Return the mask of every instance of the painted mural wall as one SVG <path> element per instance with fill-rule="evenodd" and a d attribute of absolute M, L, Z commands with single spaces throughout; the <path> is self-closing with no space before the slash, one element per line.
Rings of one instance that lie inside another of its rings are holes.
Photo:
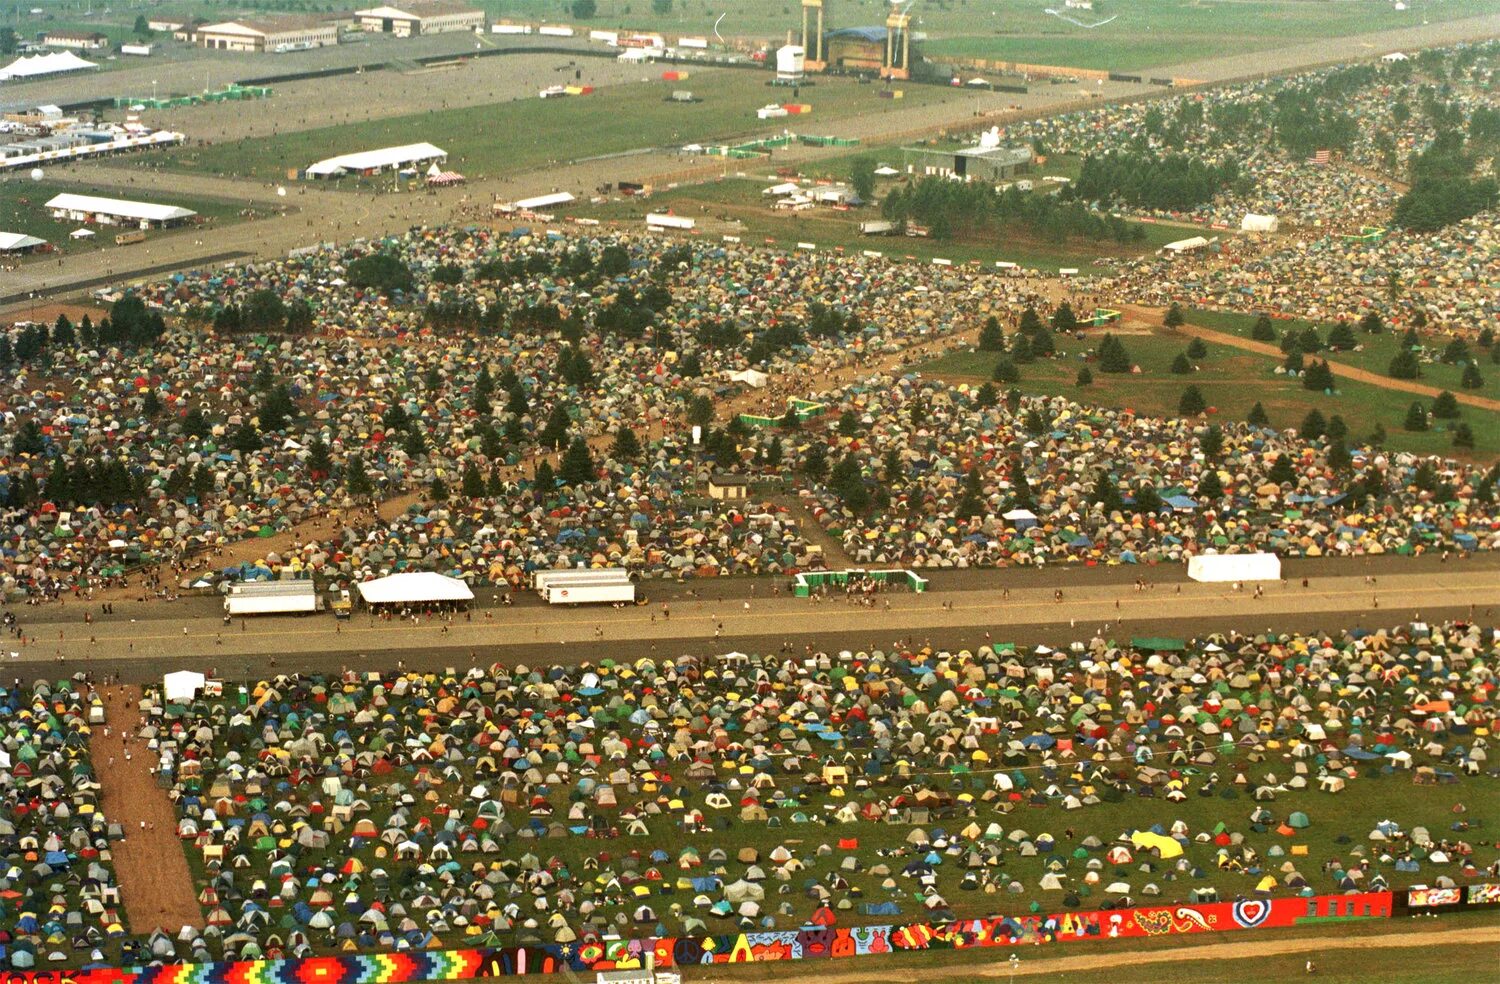
<path fill-rule="evenodd" d="M 1386 892 L 1287 899 L 1258 899 L 1186 905 L 1177 904 L 1120 909 L 879 926 L 821 927 L 792 931 L 642 939 L 513 947 L 408 952 L 134 968 L 12 972 L 0 979 L 0 984 L 401 984 L 557 973 L 567 970 L 579 973 L 643 967 L 651 951 L 658 969 L 708 964 L 846 958 L 923 950 L 942 950 L 1049 943 L 1060 940 L 1121 939 L 1246 930 L 1391 917 L 1393 894 Z"/>

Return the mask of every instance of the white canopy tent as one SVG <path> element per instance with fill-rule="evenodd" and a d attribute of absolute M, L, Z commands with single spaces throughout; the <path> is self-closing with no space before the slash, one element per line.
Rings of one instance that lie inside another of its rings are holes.
<path fill-rule="evenodd" d="M 356 589 L 365 604 L 419 604 L 472 601 L 475 596 L 465 581 L 432 572 L 404 572 L 356 584 Z"/>
<path fill-rule="evenodd" d="M 448 152 L 430 143 L 422 142 L 413 144 L 388 147 L 336 156 L 313 163 L 304 170 L 307 175 L 313 177 L 328 177 L 351 173 L 365 173 L 446 160 Z"/>
<path fill-rule="evenodd" d="M 1239 229 L 1243 232 L 1274 233 L 1279 229 L 1279 219 L 1273 215 L 1265 215 L 1253 213 L 1246 213 L 1241 222 Z"/>
<path fill-rule="evenodd" d="M 203 673 L 184 670 L 165 674 L 163 678 L 164 697 L 168 702 L 191 701 L 204 687 L 207 678 Z"/>
<path fill-rule="evenodd" d="M 763 388 L 767 385 L 769 377 L 765 372 L 751 368 L 742 370 L 726 372 L 729 381 L 741 383 L 755 389 Z"/>
<path fill-rule="evenodd" d="M 177 206 L 117 199 L 70 193 L 62 193 L 55 196 L 46 203 L 46 207 L 52 210 L 54 218 L 66 218 L 79 221 L 124 220 L 160 224 L 188 219 L 198 215 L 195 211 Z"/>
<path fill-rule="evenodd" d="M 20 58 L 0 70 L 0 81 L 16 81 L 89 69 L 97 69 L 99 66 L 82 58 L 70 51 L 61 51 Z"/>
<path fill-rule="evenodd" d="M 571 203 L 576 200 L 575 196 L 566 192 L 557 192 L 518 200 L 513 203 L 515 208 L 523 210 L 532 210 L 559 206 Z"/>
<path fill-rule="evenodd" d="M 46 244 L 46 240 L 20 233 L 0 232 L 0 252 L 18 251 L 35 248 Z"/>

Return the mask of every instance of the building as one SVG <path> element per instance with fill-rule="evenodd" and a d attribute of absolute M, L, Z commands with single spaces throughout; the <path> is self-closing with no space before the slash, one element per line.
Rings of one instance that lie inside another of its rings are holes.
<path fill-rule="evenodd" d="M 46 246 L 46 240 L 20 233 L 0 232 L 0 253 L 31 253 L 42 247 Z"/>
<path fill-rule="evenodd" d="M 95 51 L 108 49 L 110 45 L 109 38 L 102 33 L 82 31 L 58 30 L 44 33 L 41 44 L 48 47 Z"/>
<path fill-rule="evenodd" d="M 175 18 L 158 18 L 148 20 L 148 28 L 153 32 L 173 33 L 183 29 L 187 24 L 186 20 Z"/>
<path fill-rule="evenodd" d="M 485 25 L 485 11 L 460 3 L 450 3 L 437 0 L 433 2 L 402 3 L 398 6 L 388 5 L 354 11 L 355 24 L 366 32 L 390 34 L 397 37 L 407 37 L 458 32 L 483 32 Z"/>
<path fill-rule="evenodd" d="M 796 84 L 803 81 L 806 68 L 805 50 L 802 46 L 788 44 L 777 49 L 775 58 L 776 70 L 776 82 L 780 84 Z"/>
<path fill-rule="evenodd" d="M 1034 158 L 1032 147 L 1024 145 L 1002 146 L 997 128 L 983 133 L 978 145 L 954 150 L 924 147 L 902 147 L 904 170 L 910 175 L 948 177 L 992 183 L 1008 181 L 1020 174 L 1029 172 Z"/>
<path fill-rule="evenodd" d="M 115 199 L 69 193 L 61 193 L 45 203 L 54 219 L 108 225 L 129 225 L 141 228 L 163 228 L 180 224 L 197 216 L 195 211 L 176 206 Z"/>
<path fill-rule="evenodd" d="M 192 43 L 211 50 L 239 52 L 278 52 L 316 48 L 338 44 L 338 27 L 336 23 L 314 18 L 281 18 L 274 20 L 240 20 L 198 25 L 191 33 Z"/>
<path fill-rule="evenodd" d="M 723 474 L 712 474 L 708 480 L 707 489 L 709 497 L 714 500 L 734 502 L 745 501 L 748 497 L 748 480 L 742 476 Z"/>

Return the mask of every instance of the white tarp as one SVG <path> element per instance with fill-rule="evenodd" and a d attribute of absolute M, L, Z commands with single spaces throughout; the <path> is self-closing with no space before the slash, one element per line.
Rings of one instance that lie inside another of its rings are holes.
<path fill-rule="evenodd" d="M 1164 249 L 1175 253 L 1200 249 L 1208 245 L 1209 240 L 1201 236 L 1195 236 L 1165 244 Z"/>
<path fill-rule="evenodd" d="M 646 225 L 651 228 L 690 230 L 695 227 L 695 219 L 667 214 L 652 213 L 646 216 Z"/>
<path fill-rule="evenodd" d="M 769 376 L 763 372 L 752 368 L 736 371 L 727 372 L 727 378 L 732 382 L 738 382 L 757 389 L 764 388 L 767 384 Z"/>
<path fill-rule="evenodd" d="M 1279 224 L 1277 217 L 1272 215 L 1264 215 L 1253 213 L 1247 213 L 1242 219 L 1240 226 L 1241 231 L 1271 233 L 1277 231 Z"/>
<path fill-rule="evenodd" d="M 165 674 L 163 678 L 164 697 L 167 702 L 191 701 L 205 685 L 206 677 L 201 673 L 183 670 Z"/>
<path fill-rule="evenodd" d="M 1190 579 L 1201 582 L 1218 582 L 1280 580 L 1281 576 L 1281 559 L 1273 553 L 1251 553 L 1247 554 L 1207 554 L 1190 557 L 1188 564 L 1188 575 Z"/>
<path fill-rule="evenodd" d="M 417 604 L 443 602 L 470 601 L 474 599 L 474 593 L 464 581 L 432 572 L 404 572 L 357 584 L 356 588 L 364 601 L 369 604 Z"/>

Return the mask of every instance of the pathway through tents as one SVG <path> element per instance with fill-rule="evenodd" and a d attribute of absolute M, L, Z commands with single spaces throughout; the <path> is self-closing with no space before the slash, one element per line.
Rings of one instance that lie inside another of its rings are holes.
<path fill-rule="evenodd" d="M 138 703 L 142 695 L 139 686 L 104 687 L 107 725 L 92 728 L 89 748 L 101 786 L 101 806 L 107 818 L 123 826 L 126 839 L 113 845 L 114 865 L 131 933 L 143 937 L 158 927 L 173 934 L 183 926 L 203 924 L 183 846 L 177 837 L 174 811 L 165 791 L 156 785 L 154 774 L 158 755 L 135 736 L 141 722 Z"/>
<path fill-rule="evenodd" d="M 1331 926 L 1328 937 L 1276 939 L 1274 929 L 1255 935 L 1254 939 L 1220 943 L 1195 942 L 1203 937 L 1195 937 L 1179 946 L 1152 950 L 1134 950 L 1103 946 L 1096 952 L 1050 958 L 1038 955 L 1046 950 L 1029 947 L 1020 948 L 1021 962 L 1013 972 L 1002 950 L 990 951 L 1001 955 L 986 960 L 976 951 L 974 964 L 924 968 L 920 976 L 934 981 L 995 979 L 1008 980 L 1012 976 L 1053 975 L 1072 980 L 1095 980 L 1102 972 L 1119 966 L 1192 960 L 1224 962 L 1263 959 L 1271 956 L 1306 953 L 1320 965 L 1331 967 L 1338 963 L 1334 951 L 1354 949 L 1406 949 L 1444 945 L 1500 945 L 1500 923 L 1456 929 L 1437 929 L 1369 936 L 1342 936 Z M 879 981 L 912 979 L 912 967 L 880 969 L 881 958 L 854 961 L 862 969 L 847 973 L 829 973 L 827 963 L 822 971 L 769 977 L 779 984 L 866 984 Z M 718 979 L 727 981 L 740 979 L 727 974 Z M 684 975 L 694 982 L 703 978 Z"/>

